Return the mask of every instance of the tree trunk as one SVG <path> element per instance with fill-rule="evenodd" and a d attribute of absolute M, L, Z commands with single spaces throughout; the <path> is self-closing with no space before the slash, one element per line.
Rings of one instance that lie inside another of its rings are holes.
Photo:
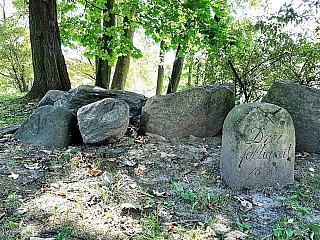
<path fill-rule="evenodd" d="M 130 65 L 130 61 L 132 50 L 129 50 L 126 55 L 119 56 L 117 62 L 113 78 L 111 89 L 124 90 L 125 85 Z M 126 15 L 123 19 L 123 23 L 125 27 L 124 33 L 123 36 L 131 41 L 133 40 L 134 31 L 131 29 L 128 17 Z M 134 10 L 132 8 L 131 12 L 132 16 L 134 14 Z"/>
<path fill-rule="evenodd" d="M 164 74 L 164 56 L 165 52 L 163 48 L 164 46 L 164 41 L 161 41 L 160 46 L 160 50 L 159 54 L 160 62 L 158 66 L 157 86 L 156 89 L 156 95 L 161 95 L 163 86 Z"/>
<path fill-rule="evenodd" d="M 190 63 L 188 67 L 189 74 L 188 77 L 188 84 L 187 82 L 188 87 L 192 85 L 192 80 L 193 66 L 193 58 L 191 55 L 190 59 Z"/>
<path fill-rule="evenodd" d="M 177 50 L 174 63 L 173 62 L 173 67 L 170 80 L 169 81 L 167 92 L 167 94 L 176 92 L 178 88 L 179 83 L 183 67 L 184 58 L 178 55 L 181 49 L 181 44 L 179 44 Z"/>
<path fill-rule="evenodd" d="M 96 78 L 95 85 L 104 88 L 109 89 L 111 79 L 111 75 L 112 67 L 108 60 L 106 59 L 98 58 L 96 65 L 97 66 L 96 71 Z M 115 15 L 109 12 L 113 7 L 115 0 L 107 0 L 105 4 L 105 8 L 102 12 L 103 16 L 103 29 L 106 29 L 112 27 L 116 25 L 116 20 Z M 113 52 L 111 48 L 107 45 L 112 38 L 113 37 L 103 33 L 102 37 L 103 44 L 103 48 L 102 50 L 108 54 L 110 56 L 112 56 Z M 107 18 L 109 20 L 104 20 Z"/>
<path fill-rule="evenodd" d="M 30 37 L 32 51 L 32 55 L 34 74 L 34 79 L 32 89 L 27 93 L 26 97 L 31 98 L 40 98 L 44 96 L 48 90 L 69 90 L 71 86 L 67 71 L 64 57 L 61 50 L 61 46 L 60 35 L 57 21 L 56 0 L 29 0 L 29 15 Z"/>

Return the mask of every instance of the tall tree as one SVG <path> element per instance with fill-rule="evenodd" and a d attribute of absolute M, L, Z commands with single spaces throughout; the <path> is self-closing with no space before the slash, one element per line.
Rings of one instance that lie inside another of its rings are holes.
<path fill-rule="evenodd" d="M 42 98 L 48 90 L 69 90 L 71 87 L 63 54 L 61 48 L 60 35 L 57 20 L 56 0 L 29 0 L 29 18 L 30 36 L 34 74 L 34 81 L 31 89 L 26 96 L 28 98 Z"/>
<path fill-rule="evenodd" d="M 209 0 L 190 0 L 180 1 L 168 0 L 164 1 L 158 0 L 144 0 L 144 11 L 141 13 L 143 22 L 143 26 L 146 30 L 146 34 L 151 36 L 157 43 L 166 39 L 165 50 L 173 49 L 176 50 L 176 58 L 172 70 L 171 77 L 168 84 L 167 93 L 175 92 L 178 88 L 184 61 L 184 57 L 187 53 L 191 55 L 203 48 L 205 48 L 207 39 L 204 37 L 213 31 L 218 36 L 223 34 L 226 23 L 225 18 L 228 14 L 227 10 L 220 10 L 228 8 L 227 1 L 213 2 Z M 217 21 L 219 19 L 222 21 Z"/>
<path fill-rule="evenodd" d="M 80 0 L 62 0 L 60 5 L 64 16 L 61 20 L 62 32 L 62 38 L 64 43 L 69 46 L 81 46 L 85 47 L 85 55 L 88 57 L 96 57 L 96 85 L 106 88 L 109 88 L 111 81 L 111 68 L 119 61 L 116 72 L 113 77 L 115 82 L 111 84 L 113 88 L 123 88 L 125 83 L 126 71 L 130 62 L 130 56 L 137 57 L 141 56 L 140 50 L 134 47 L 132 40 L 133 33 L 138 24 L 133 21 L 135 11 L 139 12 L 139 5 L 137 0 L 125 0 L 121 1 L 109 0 L 88 0 L 84 1 Z M 120 80 L 124 82 L 119 84 Z"/>
<path fill-rule="evenodd" d="M 105 6 L 102 10 L 102 35 L 100 45 L 101 43 L 101 50 L 104 54 L 105 52 L 109 58 L 113 55 L 113 50 L 110 46 L 110 43 L 113 37 L 112 35 L 106 33 L 103 29 L 109 29 L 113 27 L 114 28 L 116 24 L 116 21 L 115 14 L 112 13 L 113 5 L 114 7 L 115 0 L 106 0 L 105 5 Z M 109 89 L 111 78 L 112 65 L 108 59 L 108 58 L 99 56 L 96 59 L 96 78 L 95 85 L 101 87 L 108 89 Z"/>
<path fill-rule="evenodd" d="M 117 62 L 112 82 L 111 89 L 124 90 L 125 85 L 130 65 L 130 60 L 132 51 L 132 47 L 131 47 L 127 49 L 126 54 L 123 50 L 124 53 L 119 56 Z M 122 36 L 123 41 L 128 41 L 128 43 L 129 47 L 131 42 L 132 44 L 134 34 L 134 30 L 131 28 L 130 24 L 130 20 L 128 16 L 125 16 L 123 19 L 124 32 Z M 134 8 L 132 8 L 130 12 L 131 12 L 130 15 L 133 16 L 134 12 Z"/>
<path fill-rule="evenodd" d="M 179 82 L 183 68 L 184 58 L 183 56 L 179 55 L 181 52 L 181 44 L 178 44 L 178 47 L 176 52 L 175 59 L 173 64 L 173 68 L 171 73 L 171 77 L 170 77 L 168 86 L 167 90 L 167 94 L 176 92 L 178 88 Z"/>
<path fill-rule="evenodd" d="M 164 53 L 165 55 L 164 44 L 165 44 L 163 40 L 160 43 L 160 48 L 159 55 L 160 61 L 158 66 L 157 83 L 156 91 L 156 95 L 160 95 L 162 92 L 164 76 Z"/>

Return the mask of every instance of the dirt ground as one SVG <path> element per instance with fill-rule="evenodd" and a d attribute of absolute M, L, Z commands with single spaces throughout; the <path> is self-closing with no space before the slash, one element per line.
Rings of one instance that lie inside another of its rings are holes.
<path fill-rule="evenodd" d="M 78 145 L 62 150 L 34 146 L 13 140 L 11 134 L 0 137 L 0 239 L 313 239 L 317 239 L 318 233 L 315 228 L 319 227 L 320 217 L 320 155 L 297 152 L 295 167 L 295 184 L 284 188 L 244 189 L 240 191 L 234 191 L 228 188 L 220 177 L 219 172 L 221 137 L 207 138 L 199 138 L 192 136 L 176 139 L 168 139 L 152 135 L 141 138 L 124 137 L 121 141 L 113 144 L 97 146 Z"/>

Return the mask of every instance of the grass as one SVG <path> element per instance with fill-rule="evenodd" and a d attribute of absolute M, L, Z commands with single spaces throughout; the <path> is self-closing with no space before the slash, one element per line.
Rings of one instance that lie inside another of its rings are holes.
<path fill-rule="evenodd" d="M 23 94 L 19 93 L 11 93 L 13 94 L 4 95 L 0 95 L 0 113 L 1 111 L 0 120 L 0 127 L 6 127 L 14 124 L 18 124 L 20 123 L 29 116 L 31 112 L 35 109 L 37 104 L 36 102 L 31 100 L 27 100 L 23 98 Z"/>

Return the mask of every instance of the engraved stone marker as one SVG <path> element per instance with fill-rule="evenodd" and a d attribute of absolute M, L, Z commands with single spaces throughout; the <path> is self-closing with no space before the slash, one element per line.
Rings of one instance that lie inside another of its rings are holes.
<path fill-rule="evenodd" d="M 221 176 L 232 189 L 247 187 L 269 187 L 293 183 L 294 171 L 295 147 L 295 132 L 293 122 L 288 112 L 284 109 L 276 105 L 267 103 L 251 103 L 239 105 L 231 110 L 225 120 L 223 127 L 220 172 Z"/>

